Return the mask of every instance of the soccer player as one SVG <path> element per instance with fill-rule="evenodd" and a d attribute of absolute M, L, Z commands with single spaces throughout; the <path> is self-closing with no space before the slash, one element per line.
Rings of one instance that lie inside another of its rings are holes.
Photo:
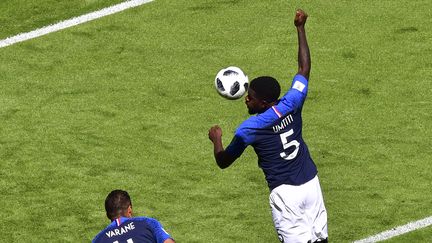
<path fill-rule="evenodd" d="M 175 243 L 175 242 L 158 221 L 152 218 L 142 217 L 132 217 L 132 205 L 130 197 L 126 191 L 118 190 L 113 190 L 107 197 L 105 201 L 105 207 L 107 216 L 112 222 L 93 239 L 93 243 L 105 242 L 110 243 Z"/>
<path fill-rule="evenodd" d="M 308 91 L 308 82 L 311 65 L 310 54 L 305 31 L 305 25 L 308 15 L 303 11 L 297 9 L 294 20 L 298 36 L 298 72 L 293 79 L 291 87 L 279 101 L 280 85 L 276 79 L 266 76 L 256 78 L 252 80 L 245 101 L 249 114 L 258 114 L 248 118 L 238 127 L 230 144 L 224 149 L 222 142 L 222 129 L 217 125 L 210 128 L 208 135 L 214 146 L 214 156 L 218 166 L 223 169 L 229 167 L 243 152 L 249 144 L 253 147 L 258 157 L 258 163 L 265 175 L 270 191 L 269 199 L 274 225 L 281 242 L 297 242 L 301 243 L 314 242 L 327 242 L 328 235 L 327 230 L 327 213 L 324 204 L 316 167 L 311 157 L 305 142 L 302 137 L 302 107 Z"/>

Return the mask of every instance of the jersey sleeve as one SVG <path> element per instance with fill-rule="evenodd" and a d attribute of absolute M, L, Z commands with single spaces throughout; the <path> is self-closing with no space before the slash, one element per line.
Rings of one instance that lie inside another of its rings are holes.
<path fill-rule="evenodd" d="M 162 243 L 166 240 L 170 238 L 172 239 L 172 237 L 165 231 L 160 222 L 159 222 L 155 219 L 152 218 L 148 218 L 147 221 L 149 224 L 153 229 L 157 243 Z"/>
<path fill-rule="evenodd" d="M 236 158 L 240 157 L 242 153 L 243 153 L 247 146 L 253 143 L 254 137 L 253 131 L 257 124 L 257 120 L 256 117 L 252 117 L 242 123 L 237 129 L 233 138 L 230 144 L 226 147 L 225 151 L 232 156 Z"/>
<path fill-rule="evenodd" d="M 272 107 L 273 111 L 280 117 L 281 117 L 302 107 L 307 95 L 308 87 L 308 80 L 303 76 L 299 74 L 294 76 L 290 90 L 283 96 L 278 104 Z"/>
<path fill-rule="evenodd" d="M 236 158 L 240 157 L 248 145 L 246 144 L 241 136 L 235 135 L 234 136 L 230 144 L 226 147 L 225 152 L 226 152 L 233 157 Z"/>

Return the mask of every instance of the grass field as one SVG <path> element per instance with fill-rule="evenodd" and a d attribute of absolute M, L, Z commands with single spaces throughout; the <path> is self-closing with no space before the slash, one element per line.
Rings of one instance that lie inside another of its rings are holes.
<path fill-rule="evenodd" d="M 196 0 L 157 0 L 151 3 L 59 32 L 0 49 L 0 187 L 3 222 L 0 226 L 1 242 L 87 242 L 109 223 L 105 216 L 103 202 L 109 190 L 120 188 L 130 192 L 136 214 L 158 218 L 178 242 L 277 242 L 268 205 L 268 190 L 263 174 L 257 166 L 255 154 L 251 148 L 230 168 L 222 171 L 216 166 L 207 132 L 211 125 L 218 124 L 224 129 L 224 143 L 228 143 L 237 125 L 248 117 L 243 100 L 230 101 L 220 98 L 213 87 L 214 76 L 220 68 L 230 65 L 240 66 L 250 76 L 271 75 L 280 80 L 285 91 L 296 71 L 297 37 L 292 23 L 295 9 L 301 6 L 310 16 L 306 27 L 312 56 L 312 69 L 308 97 L 303 110 L 303 134 L 318 168 L 329 217 L 330 242 L 350 242 L 432 215 L 431 179 L 432 175 L 432 13 L 430 0 L 366 1 Z M 0 39 L 121 2 L 117 0 L 73 0 L 65 1 L 43 0 L 2 0 L 0 4 Z M 428 227 L 393 239 L 387 242 L 432 242 L 432 228 Z"/>

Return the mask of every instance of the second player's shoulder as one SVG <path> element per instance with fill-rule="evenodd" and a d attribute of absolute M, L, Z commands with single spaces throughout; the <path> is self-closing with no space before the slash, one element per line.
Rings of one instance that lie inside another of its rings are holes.
<path fill-rule="evenodd" d="M 101 231 L 92 239 L 92 243 L 96 243 L 100 242 L 103 235 L 105 234 L 106 230 L 107 229 L 105 229 Z"/>
<path fill-rule="evenodd" d="M 106 234 L 106 233 L 115 228 L 115 224 L 112 223 L 106 227 L 101 231 L 92 239 L 92 243 L 102 242 L 104 241 L 104 237 Z"/>

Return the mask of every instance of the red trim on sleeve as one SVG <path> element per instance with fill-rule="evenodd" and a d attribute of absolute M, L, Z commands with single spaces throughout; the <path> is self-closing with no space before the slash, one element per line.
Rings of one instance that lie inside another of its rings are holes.
<path fill-rule="evenodd" d="M 277 110 L 275 106 L 272 106 L 273 111 L 276 113 L 279 118 L 283 117 L 282 116 L 282 114 Z"/>

